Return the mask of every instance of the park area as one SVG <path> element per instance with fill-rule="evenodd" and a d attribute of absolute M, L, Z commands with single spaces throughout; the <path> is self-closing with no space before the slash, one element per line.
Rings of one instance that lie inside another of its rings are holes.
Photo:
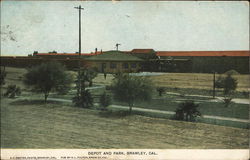
<path fill-rule="evenodd" d="M 135 76 L 143 76 L 151 80 L 156 87 L 165 87 L 166 91 L 161 97 L 156 90 L 152 90 L 152 97 L 151 101 L 147 102 L 140 101 L 135 103 L 132 114 L 128 115 L 121 111 L 128 110 L 127 104 L 113 99 L 111 104 L 108 108 L 109 112 L 104 112 L 98 109 L 100 95 L 104 92 L 112 96 L 112 93 L 109 88 L 112 83 L 113 75 L 109 74 L 105 79 L 103 74 L 99 74 L 94 78 L 92 87 L 87 87 L 94 98 L 94 107 L 89 109 L 74 107 L 71 101 L 73 96 L 76 92 L 73 85 L 69 93 L 65 95 L 59 95 L 56 93 L 50 93 L 47 104 L 43 102 L 44 96 L 40 93 L 35 93 L 29 88 L 23 84 L 23 76 L 27 70 L 20 68 L 15 68 L 7 67 L 6 84 L 2 87 L 1 94 L 4 92 L 9 84 L 15 84 L 21 88 L 22 94 L 13 99 L 1 97 L 1 144 L 2 148 L 163 148 L 199 148 L 203 149 L 214 148 L 224 149 L 241 148 L 248 148 L 249 144 L 248 140 L 249 136 L 248 128 L 249 124 L 249 101 L 246 93 L 249 88 L 249 75 L 235 75 L 238 85 L 235 96 L 231 103 L 227 108 L 222 101 L 222 90 L 216 90 L 216 98 L 212 98 L 213 80 L 213 74 L 175 73 L 148 73 L 132 74 Z M 192 100 L 200 106 L 198 108 L 203 116 L 198 118 L 196 122 L 189 122 L 173 120 L 172 117 L 179 104 L 187 100 Z M 71 76 L 76 76 L 76 72 L 70 71 Z"/>

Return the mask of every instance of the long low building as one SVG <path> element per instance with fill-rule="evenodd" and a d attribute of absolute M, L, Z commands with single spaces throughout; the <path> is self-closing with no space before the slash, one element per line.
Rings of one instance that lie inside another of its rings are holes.
<path fill-rule="evenodd" d="M 151 71 L 158 72 L 156 71 L 165 72 L 185 72 L 208 73 L 215 72 L 219 73 L 223 73 L 229 70 L 235 70 L 240 73 L 249 73 L 249 58 L 250 54 L 249 51 L 156 51 L 153 49 L 134 49 L 131 51 L 97 51 L 97 50 L 93 53 L 81 53 L 79 56 L 79 53 L 58 53 L 54 52 L 46 53 L 39 53 L 36 51 L 31 55 L 26 57 L 24 56 L 18 56 L 14 57 L 8 56 L 1 56 L 1 65 L 8 66 L 14 66 L 21 67 L 30 66 L 49 61 L 59 61 L 64 64 L 69 68 L 74 68 L 78 67 L 78 61 L 81 60 L 81 66 L 94 67 L 100 72 L 112 73 L 121 72 L 128 72 Z"/>

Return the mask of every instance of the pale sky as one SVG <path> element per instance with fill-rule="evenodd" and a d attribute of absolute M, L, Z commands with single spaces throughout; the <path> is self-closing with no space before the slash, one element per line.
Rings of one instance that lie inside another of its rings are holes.
<path fill-rule="evenodd" d="M 158 51 L 166 51 L 225 50 L 249 50 L 249 3 L 240 1 L 234 2 L 230 1 L 226 2 L 199 2 L 195 1 L 183 2 L 173 2 L 167 1 L 149 2 L 135 1 L 137 2 L 123 1 L 118 2 L 98 1 L 84 1 L 80 2 L 74 1 L 32 1 L 1 1 L 1 55 L 26 55 L 31 54 L 35 51 L 42 52 L 47 52 L 55 50 L 59 53 L 73 53 L 78 51 L 78 10 L 74 9 L 75 6 L 81 5 L 85 9 L 82 13 L 82 53 L 94 52 L 95 48 L 102 49 L 103 51 L 115 49 L 115 43 L 121 43 L 120 50 L 131 50 L 135 48 L 152 48 Z"/>

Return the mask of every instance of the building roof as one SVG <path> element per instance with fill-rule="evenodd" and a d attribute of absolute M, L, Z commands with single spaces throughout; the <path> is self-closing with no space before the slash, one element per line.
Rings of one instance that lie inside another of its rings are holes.
<path fill-rule="evenodd" d="M 107 52 L 103 52 L 103 53 L 98 55 L 94 55 L 90 57 L 86 58 L 86 60 L 90 60 L 103 61 L 143 61 L 142 59 L 137 57 L 130 54 L 127 54 L 123 52 L 119 51 L 105 51 Z"/>
<path fill-rule="evenodd" d="M 248 51 L 157 51 L 156 54 L 158 56 L 208 56 L 206 57 L 213 56 L 236 56 L 236 57 L 238 56 L 243 57 L 241 56 L 245 57 L 250 56 L 250 52 Z"/>
<path fill-rule="evenodd" d="M 34 54 L 40 56 L 40 55 L 44 56 L 44 55 L 48 56 L 52 55 L 56 55 L 71 56 L 79 56 L 79 54 L 77 53 L 36 53 L 38 54 Z M 89 56 L 101 54 L 103 52 L 98 52 L 94 53 L 81 53 L 82 56 Z"/>
<path fill-rule="evenodd" d="M 152 49 L 134 49 L 129 53 L 136 54 L 146 54 L 152 53 L 156 52 Z"/>

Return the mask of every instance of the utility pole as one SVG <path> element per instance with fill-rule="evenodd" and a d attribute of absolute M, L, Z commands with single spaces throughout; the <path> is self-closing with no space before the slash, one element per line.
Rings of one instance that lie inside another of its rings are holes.
<path fill-rule="evenodd" d="M 78 6 L 80 7 L 74 7 L 74 8 L 79 10 L 79 57 L 81 54 L 81 10 L 85 9 L 81 7 L 81 5 Z"/>
<path fill-rule="evenodd" d="M 116 46 L 116 50 L 118 51 L 119 44 L 120 45 L 122 45 L 117 43 Z"/>
<path fill-rule="evenodd" d="M 81 86 L 82 88 L 81 83 L 81 78 L 80 80 L 81 71 L 81 10 L 85 9 L 80 6 L 82 5 L 77 6 L 79 7 L 74 7 L 74 8 L 79 10 L 79 53 L 78 68 L 78 77 L 79 75 L 78 80 L 78 85 L 79 85 L 77 89 L 78 93 L 77 93 L 80 98 L 80 96 L 82 91 Z"/>

